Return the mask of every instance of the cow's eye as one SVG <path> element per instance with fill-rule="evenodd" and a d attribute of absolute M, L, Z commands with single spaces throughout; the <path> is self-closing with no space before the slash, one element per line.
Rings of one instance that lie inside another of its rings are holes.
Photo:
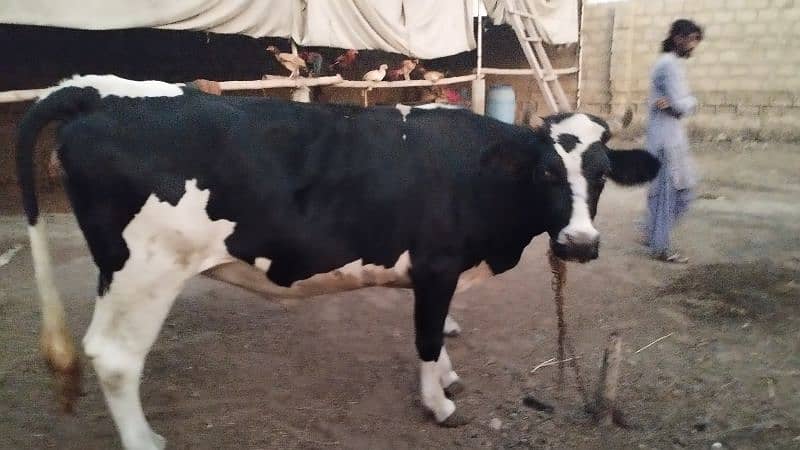
<path fill-rule="evenodd" d="M 549 170 L 544 170 L 542 174 L 542 177 L 544 181 L 549 182 L 556 182 L 557 178 L 553 171 Z"/>

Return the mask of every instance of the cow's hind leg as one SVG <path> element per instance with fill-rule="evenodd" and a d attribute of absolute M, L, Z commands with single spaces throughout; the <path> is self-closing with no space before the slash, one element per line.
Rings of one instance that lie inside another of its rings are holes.
<path fill-rule="evenodd" d="M 140 282 L 132 278 L 136 275 L 125 270 L 116 273 L 107 294 L 98 297 L 91 323 L 84 340 L 85 353 L 91 359 L 107 403 L 125 449 L 163 449 L 166 441 L 151 429 L 145 418 L 140 399 L 139 390 L 145 359 L 185 279 L 176 273 L 167 273 L 157 284 L 150 280 Z"/>
<path fill-rule="evenodd" d="M 448 337 L 455 337 L 461 334 L 461 328 L 459 324 L 455 321 L 449 313 L 446 317 L 443 329 L 444 335 Z"/>
<path fill-rule="evenodd" d="M 440 382 L 447 397 L 451 398 L 460 393 L 464 390 L 464 386 L 459 376 L 453 369 L 451 361 L 447 352 L 443 344 L 437 363 L 439 367 L 440 377 Z"/>
<path fill-rule="evenodd" d="M 422 402 L 426 408 L 432 412 L 437 422 L 443 426 L 457 426 L 467 423 L 468 419 L 456 413 L 455 403 L 447 397 L 443 387 L 452 385 L 458 381 L 458 377 L 454 372 L 444 345 L 443 327 L 458 276 L 458 271 L 412 269 L 415 295 L 415 304 L 414 315 L 416 335 L 416 347 L 421 360 L 420 383 Z"/>

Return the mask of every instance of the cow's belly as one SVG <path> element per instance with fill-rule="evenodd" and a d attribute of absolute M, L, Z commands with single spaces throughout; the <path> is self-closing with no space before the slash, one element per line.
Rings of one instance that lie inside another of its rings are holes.
<path fill-rule="evenodd" d="M 398 288 L 411 288 L 411 281 L 409 275 L 410 264 L 408 252 L 404 252 L 392 268 L 369 264 L 365 265 L 359 260 L 327 273 L 318 274 L 306 279 L 294 282 L 291 286 L 281 286 L 270 281 L 266 274 L 271 263 L 267 258 L 257 258 L 255 266 L 238 260 L 221 264 L 206 270 L 203 274 L 211 278 L 232 284 L 269 297 L 280 298 L 300 298 L 346 291 L 375 286 Z M 494 275 L 486 263 L 482 263 L 462 273 L 455 292 L 462 292 Z"/>

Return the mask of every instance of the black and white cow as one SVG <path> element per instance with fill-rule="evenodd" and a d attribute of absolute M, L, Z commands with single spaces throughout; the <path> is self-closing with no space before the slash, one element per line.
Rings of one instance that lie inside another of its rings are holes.
<path fill-rule="evenodd" d="M 184 86 L 153 81 L 137 82 L 111 76 L 83 76 L 70 79 L 47 91 L 29 111 L 20 125 L 17 151 L 19 175 L 43 311 L 42 349 L 62 383 L 62 402 L 69 407 L 78 377 L 77 353 L 64 323 L 63 307 L 53 283 L 44 224 L 40 221 L 34 184 L 33 149 L 41 129 L 51 121 L 60 120 L 58 153 L 70 202 L 99 271 L 99 289 L 93 317 L 83 341 L 85 354 L 91 359 L 125 448 L 161 448 L 165 441 L 149 427 L 137 394 L 145 358 L 185 281 L 200 273 L 271 296 L 306 296 L 378 285 L 413 289 L 416 345 L 421 362 L 421 400 L 441 425 L 457 425 L 462 421 L 444 390 L 459 381 L 443 345 L 443 329 L 452 295 L 481 279 L 512 269 L 533 237 L 548 232 L 553 251 L 561 258 L 585 262 L 598 257 L 599 234 L 592 222 L 607 177 L 628 186 L 652 180 L 660 165 L 643 150 L 615 151 L 606 147 L 611 131 L 604 120 L 585 114 L 562 114 L 547 118 L 539 129 L 513 126 L 460 109 L 411 108 L 406 106 L 369 108 L 297 103 L 260 98 L 212 96 Z"/>

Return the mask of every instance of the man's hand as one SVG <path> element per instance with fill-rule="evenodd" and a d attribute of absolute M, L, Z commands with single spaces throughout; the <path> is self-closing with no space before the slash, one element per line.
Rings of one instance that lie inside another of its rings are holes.
<path fill-rule="evenodd" d="M 657 99 L 655 103 L 656 107 L 661 110 L 665 110 L 670 109 L 671 105 L 667 97 L 662 97 L 658 99 Z"/>

